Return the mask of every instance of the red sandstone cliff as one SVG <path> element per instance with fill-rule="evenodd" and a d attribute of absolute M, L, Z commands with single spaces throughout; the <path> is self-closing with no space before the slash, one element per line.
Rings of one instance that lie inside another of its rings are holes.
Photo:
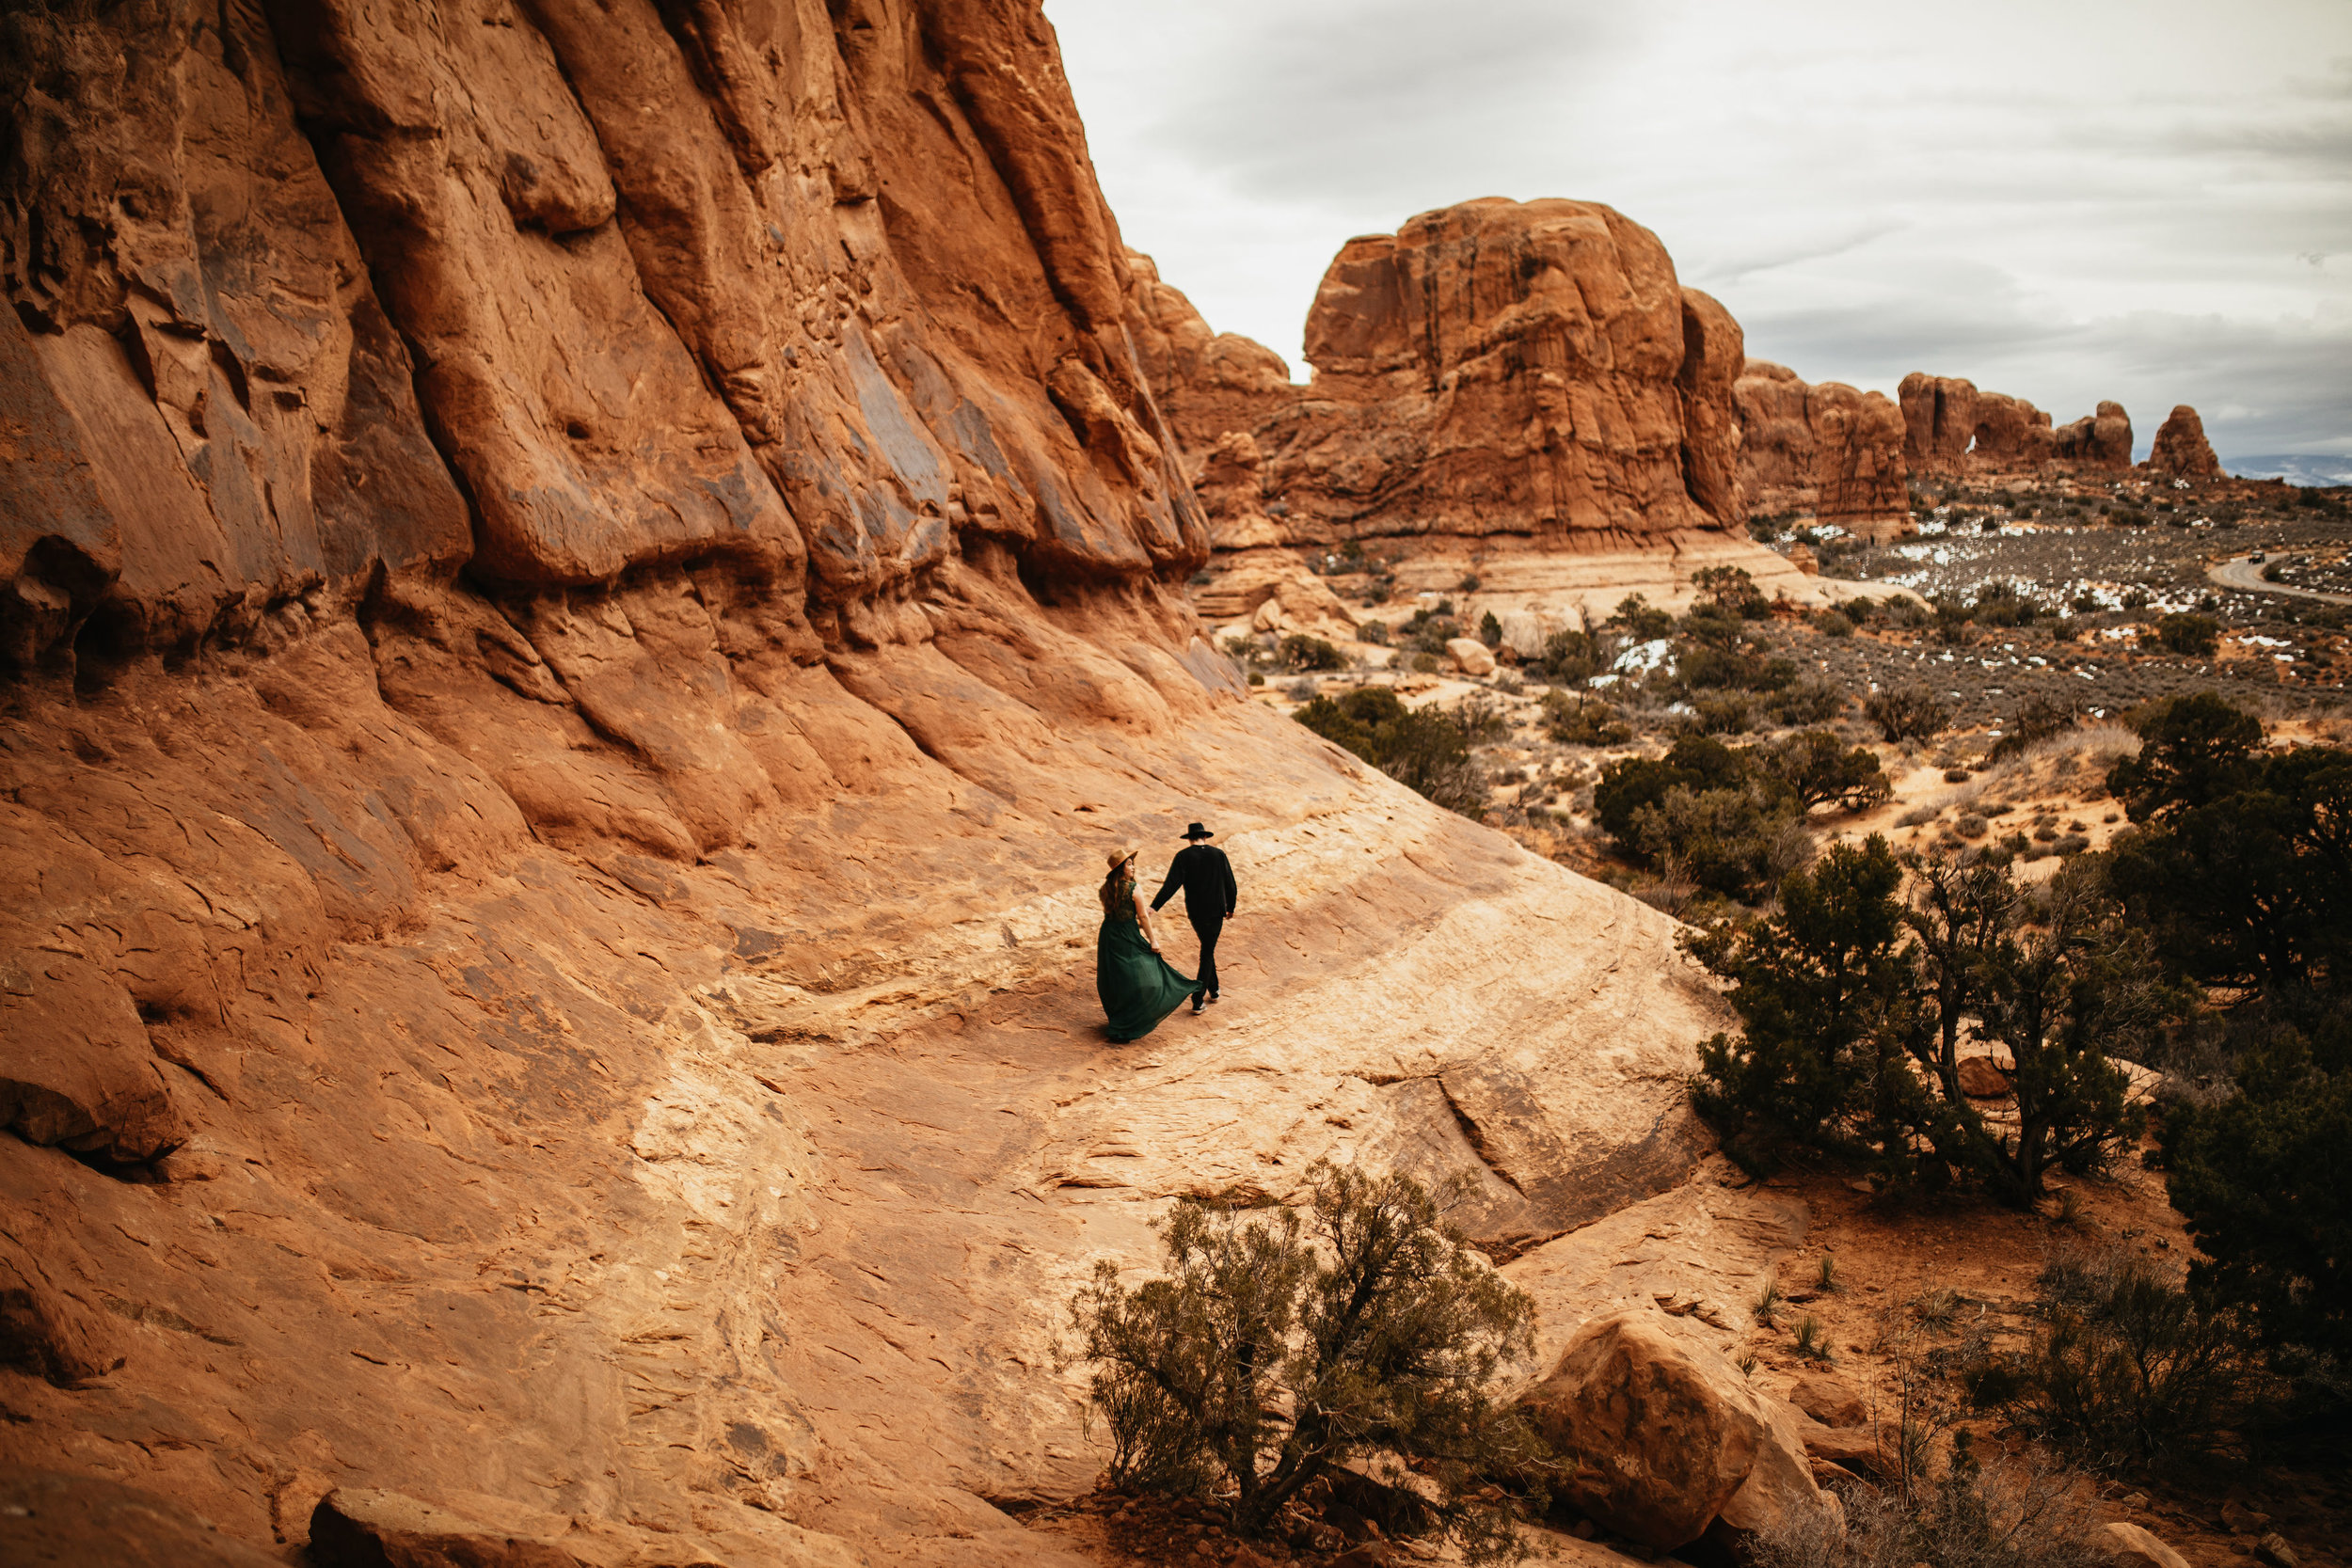
<path fill-rule="evenodd" d="M 2221 468 L 2205 435 L 2200 416 L 2191 405 L 2176 405 L 2153 436 L 2150 457 L 2142 467 L 2157 474 L 2188 479 L 2216 479 L 2221 477 Z"/>
<path fill-rule="evenodd" d="M 1797 513 L 1877 538 L 1900 531 L 1909 517 L 1904 421 L 1900 409 L 1882 393 L 1861 391 L 1841 383 L 1806 384 L 1784 366 L 1750 359 L 1734 387 L 1740 429 L 1739 458 L 1741 485 L 1751 513 L 1767 517 Z"/>
<path fill-rule="evenodd" d="M 1549 1345 L 1609 1291 L 1748 1292 L 1798 1220 L 1768 1199 L 1691 1183 L 1703 1147 L 1676 1089 L 1720 1009 L 1672 947 L 1672 922 L 1440 812 L 1248 703 L 1171 589 L 1210 545 L 1130 341 L 1170 352 L 1096 189 L 1047 25 L 1034 5 L 750 0 L 345 0 L 224 7 L 151 1 L 5 19 L 0 266 L 0 1460 L 136 1484 L 215 1523 L 221 1561 L 301 1546 L 329 1489 L 389 1487 L 533 1539 L 532 1561 L 1040 1563 L 1060 1556 L 998 1507 L 1085 1489 L 1100 1464 L 1053 1347 L 1057 1307 L 1098 1258 L 1139 1264 L 1173 1196 L 1286 1196 L 1324 1155 L 1473 1179 L 1469 1222 L 1544 1301 Z M 1526 230 L 1432 232 L 1455 324 L 1422 361 L 1398 324 L 1328 317 L 1424 442 L 1396 478 L 1299 492 L 1402 508 L 1422 467 L 1478 497 L 1629 533 L 1708 520 L 1737 335 L 1700 326 L 1648 235 L 1602 210 L 1561 207 Z M 1120 1054 L 1101 1040 L 1088 966 L 1103 848 L 1207 816 L 1249 876 L 1221 1016 Z M 1266 391 L 1264 361 L 1211 339 L 1186 347 L 1237 396 Z M 1367 986 L 1421 975 L 1368 1015 Z M 105 1528 L 165 1528 L 142 1504 Z M 1508 460 L 1429 441 L 1499 440 Z"/>

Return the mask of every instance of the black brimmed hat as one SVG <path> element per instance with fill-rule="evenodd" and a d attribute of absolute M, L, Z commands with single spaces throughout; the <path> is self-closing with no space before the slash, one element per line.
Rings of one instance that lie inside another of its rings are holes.
<path fill-rule="evenodd" d="M 1183 836 L 1188 840 L 1201 840 L 1215 835 L 1200 823 L 1197 821 L 1190 824 Z"/>

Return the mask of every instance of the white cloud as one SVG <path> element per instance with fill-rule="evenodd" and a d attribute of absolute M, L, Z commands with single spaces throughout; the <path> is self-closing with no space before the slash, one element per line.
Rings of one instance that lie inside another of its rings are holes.
<path fill-rule="evenodd" d="M 2276 0 L 2220 9 L 2188 0 L 1984 1 L 1963 11 L 1816 0 L 1764 7 L 1721 0 L 1651 0 L 1638 7 L 1569 0 L 1048 0 L 1104 183 L 1125 232 L 1219 327 L 1256 336 L 1297 363 L 1304 314 L 1324 267 L 1350 234 L 1391 230 L 1414 213 L 1483 195 L 1606 200 L 1661 234 L 1686 281 L 1718 294 L 1749 329 L 1751 350 L 1808 375 L 1889 388 L 1911 369 L 1963 374 L 2072 419 L 2104 397 L 2125 403 L 2144 441 L 2174 402 L 2196 403 L 2222 451 L 2352 451 L 2352 6 L 2341 0 Z"/>

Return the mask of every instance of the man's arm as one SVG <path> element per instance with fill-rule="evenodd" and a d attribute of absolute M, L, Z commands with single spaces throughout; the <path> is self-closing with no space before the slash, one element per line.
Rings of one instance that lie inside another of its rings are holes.
<path fill-rule="evenodd" d="M 1172 861 L 1163 886 L 1152 902 L 1151 907 L 1154 911 L 1163 907 L 1181 887 L 1184 851 L 1180 851 Z"/>
<path fill-rule="evenodd" d="M 1237 886 L 1229 857 L 1220 850 L 1219 859 L 1223 874 L 1225 912 L 1230 917 L 1237 911 Z"/>

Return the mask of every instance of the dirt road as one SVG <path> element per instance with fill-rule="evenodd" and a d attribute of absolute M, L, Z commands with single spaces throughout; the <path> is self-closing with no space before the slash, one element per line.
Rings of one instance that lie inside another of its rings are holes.
<path fill-rule="evenodd" d="M 2209 566 L 2207 575 L 2215 583 L 2238 591 L 2274 594 L 2313 599 L 2335 604 L 2352 604 L 2352 596 L 2265 581 L 2261 575 L 2261 566 L 2250 559 L 2241 556 Z"/>

